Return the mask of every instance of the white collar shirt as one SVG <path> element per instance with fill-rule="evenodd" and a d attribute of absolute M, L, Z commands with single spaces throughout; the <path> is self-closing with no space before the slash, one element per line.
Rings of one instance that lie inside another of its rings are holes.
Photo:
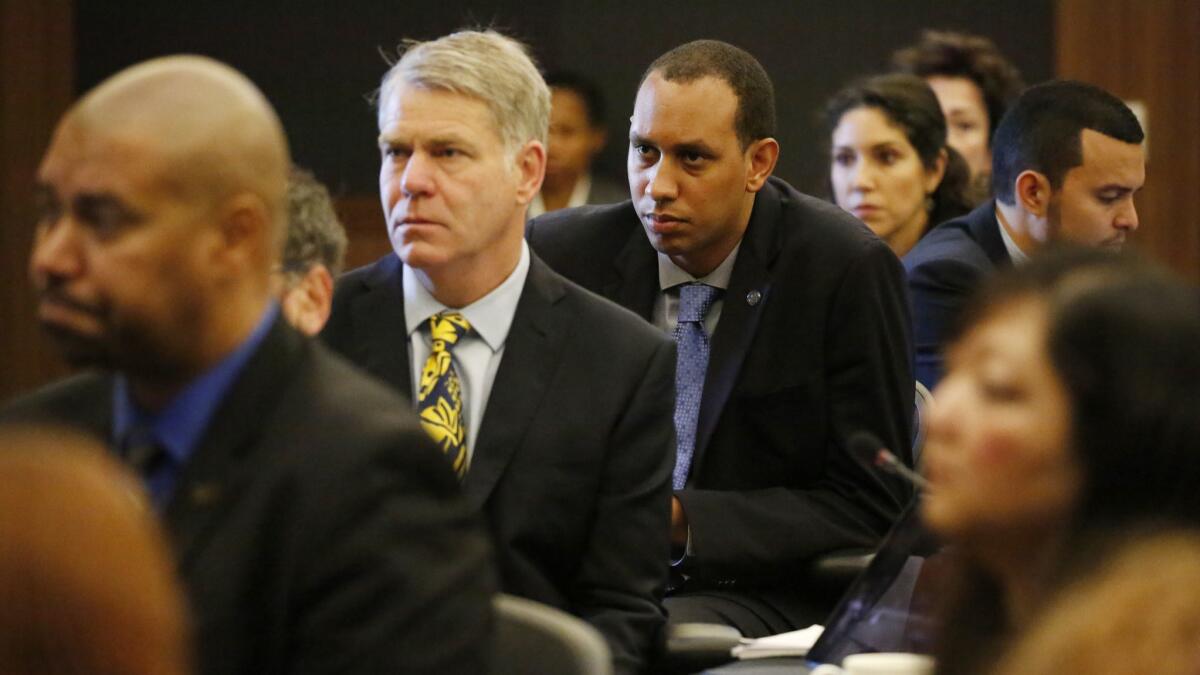
<path fill-rule="evenodd" d="M 530 254 L 527 244 L 522 242 L 520 258 L 513 272 L 498 286 L 486 295 L 465 307 L 452 309 L 440 302 L 422 285 L 415 272 L 408 265 L 403 266 L 404 307 L 415 405 L 415 394 L 419 389 L 420 373 L 431 351 L 431 339 L 427 322 L 430 317 L 446 310 L 461 312 L 473 329 L 451 348 L 453 364 L 462 385 L 463 403 L 467 421 L 467 437 L 468 463 L 473 455 L 492 386 L 501 361 L 516 309 L 527 278 L 530 265 Z"/>
<path fill-rule="evenodd" d="M 734 265 L 741 245 L 740 240 L 723 261 L 712 272 L 698 279 L 680 268 L 665 254 L 658 252 L 658 272 L 660 291 L 656 300 L 653 312 L 653 324 L 668 333 L 672 333 L 677 323 L 680 302 L 679 295 L 679 286 L 689 283 L 698 282 L 724 290 L 728 289 Z M 724 293 L 720 293 L 711 306 L 705 318 L 705 331 L 710 337 L 714 333 L 723 307 Z"/>

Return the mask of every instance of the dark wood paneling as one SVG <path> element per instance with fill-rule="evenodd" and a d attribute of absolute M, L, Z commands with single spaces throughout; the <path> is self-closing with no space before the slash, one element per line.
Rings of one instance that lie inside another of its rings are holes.
<path fill-rule="evenodd" d="M 1200 3 L 1195 0 L 1057 0 L 1056 65 L 1058 76 L 1089 81 L 1107 89 L 1124 99 L 1142 101 L 1147 108 L 1148 152 L 1147 184 L 1137 200 L 1141 226 L 1133 240 L 1138 247 L 1190 279 L 1200 282 Z"/>
<path fill-rule="evenodd" d="M 370 263 L 393 250 L 386 231 L 386 225 L 382 212 L 379 198 L 375 195 L 350 195 L 336 199 L 336 209 L 346 229 L 349 242 L 346 255 L 345 269 L 350 270 Z"/>
<path fill-rule="evenodd" d="M 526 40 L 546 68 L 579 70 L 595 78 L 608 99 L 609 145 L 601 155 L 598 173 L 619 179 L 624 175 L 628 119 L 640 74 L 653 59 L 683 42 L 699 38 L 725 39 L 755 54 L 775 82 L 778 112 L 777 134 L 783 148 L 776 173 L 808 193 L 825 194 L 828 170 L 827 134 L 816 117 L 826 98 L 853 78 L 886 68 L 890 52 L 915 40 L 924 27 L 963 30 L 990 36 L 1032 82 L 1047 79 L 1053 74 L 1053 0 L 757 0 L 747 3 L 710 0 L 477 0 L 466 2 L 415 3 L 375 0 L 348 3 L 319 0 L 292 0 L 286 3 L 233 0 L 78 0 L 78 73 L 81 88 L 88 88 L 117 70 L 149 56 L 182 51 L 211 55 L 241 69 L 264 90 L 281 114 L 297 162 L 309 168 L 337 194 L 371 194 L 376 186 L 375 118 L 365 100 L 386 69 L 378 50 L 392 51 L 403 37 L 430 39 L 465 25 L 494 24 Z"/>
<path fill-rule="evenodd" d="M 34 320 L 34 300 L 25 271 L 32 240 L 33 208 L 30 197 L 34 174 L 55 123 L 72 98 L 74 62 L 73 3 L 68 0 L 0 0 L 0 179 L 0 400 L 44 382 L 63 372 L 40 335 Z"/>

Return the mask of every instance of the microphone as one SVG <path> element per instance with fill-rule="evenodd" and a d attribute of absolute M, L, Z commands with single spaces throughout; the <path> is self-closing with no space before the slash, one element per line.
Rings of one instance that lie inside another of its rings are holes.
<path fill-rule="evenodd" d="M 865 431 L 859 431 L 850 436 L 847 443 L 847 448 L 851 455 L 863 466 L 871 470 L 880 470 L 901 477 L 920 490 L 928 487 L 928 481 L 903 463 L 890 451 L 884 447 L 882 442 L 875 435 Z"/>

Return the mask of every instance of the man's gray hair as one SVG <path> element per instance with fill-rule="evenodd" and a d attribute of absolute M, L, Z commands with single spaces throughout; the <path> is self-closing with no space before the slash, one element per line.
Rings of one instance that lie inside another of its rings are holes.
<path fill-rule="evenodd" d="M 285 245 L 282 257 L 282 270 L 290 283 L 307 273 L 312 266 L 318 263 L 323 264 L 335 278 L 341 271 L 347 244 L 347 235 L 335 211 L 328 189 L 306 170 L 293 166 L 289 174 L 287 188 L 287 203 L 288 219 Z"/>
<path fill-rule="evenodd" d="M 500 138 L 511 155 L 531 139 L 547 143 L 550 103 L 549 89 L 527 49 L 522 43 L 493 30 L 478 31 L 468 30 L 454 33 L 429 42 L 405 41 L 403 55 L 383 77 L 378 101 L 381 126 L 383 110 L 399 83 L 473 97 L 485 104 L 491 113 Z"/>

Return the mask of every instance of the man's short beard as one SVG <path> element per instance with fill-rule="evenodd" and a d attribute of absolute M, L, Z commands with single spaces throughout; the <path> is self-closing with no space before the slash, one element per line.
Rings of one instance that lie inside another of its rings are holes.
<path fill-rule="evenodd" d="M 182 377 L 185 369 L 176 364 L 144 333 L 107 325 L 105 335 L 98 337 L 86 336 L 53 324 L 43 324 L 42 328 L 56 344 L 59 354 L 73 370 L 96 369 L 121 372 L 133 378 L 154 382 L 173 382 Z"/>
<path fill-rule="evenodd" d="M 1062 209 L 1061 200 L 1058 196 L 1052 193 L 1047 207 L 1046 222 L 1047 232 L 1046 243 L 1052 243 L 1060 240 L 1062 227 L 1061 218 L 1061 213 Z"/>
<path fill-rule="evenodd" d="M 55 344 L 58 352 L 71 369 L 83 369 L 87 368 L 110 369 L 114 368 L 114 359 L 108 345 L 104 340 L 93 337 L 82 335 L 76 332 L 53 324 L 43 323 L 42 328 Z"/>

